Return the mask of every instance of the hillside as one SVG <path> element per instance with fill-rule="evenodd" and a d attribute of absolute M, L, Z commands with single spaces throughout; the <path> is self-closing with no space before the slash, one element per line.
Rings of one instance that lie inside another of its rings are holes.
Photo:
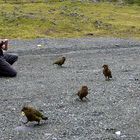
<path fill-rule="evenodd" d="M 82 2 L 78 1 L 76 2 L 68 0 L 66 1 L 47 1 L 39 0 L 35 2 L 35 0 L 29 1 L 25 0 L 20 2 L 13 0 L 0 0 L 0 38 L 25 38 L 60 37 L 80 37 L 91 36 L 95 37 L 102 36 L 118 37 L 125 38 L 133 38 L 140 39 L 140 23 L 139 25 L 140 17 L 140 7 L 137 5 L 125 5 L 116 3 L 99 3 L 82 1 Z"/>

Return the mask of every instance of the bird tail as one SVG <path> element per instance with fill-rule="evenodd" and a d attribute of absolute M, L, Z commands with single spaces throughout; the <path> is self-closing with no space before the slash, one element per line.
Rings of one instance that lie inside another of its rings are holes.
<path fill-rule="evenodd" d="M 43 116 L 42 119 L 44 120 L 48 120 L 48 117 Z"/>

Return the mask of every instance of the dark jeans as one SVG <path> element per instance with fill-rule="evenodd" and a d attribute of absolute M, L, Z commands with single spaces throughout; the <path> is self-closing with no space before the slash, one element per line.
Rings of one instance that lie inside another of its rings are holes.
<path fill-rule="evenodd" d="M 0 76 L 9 77 L 15 77 L 17 74 L 17 72 L 13 69 L 11 65 L 15 62 L 17 61 L 18 57 L 16 54 L 5 54 L 2 56 L 0 56 Z"/>

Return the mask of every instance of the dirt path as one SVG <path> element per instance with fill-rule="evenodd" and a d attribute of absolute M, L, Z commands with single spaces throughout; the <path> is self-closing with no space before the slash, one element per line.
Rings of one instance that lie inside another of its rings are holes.
<path fill-rule="evenodd" d="M 140 111 L 139 107 L 140 103 L 140 42 L 129 40 L 102 38 L 96 38 L 94 39 L 88 38 L 86 39 L 41 39 L 21 41 L 14 40 L 9 43 L 13 46 L 10 51 L 19 54 L 19 60 L 14 66 L 18 72 L 18 76 L 15 78 L 1 78 L 0 81 L 1 88 L 0 103 L 1 107 L 0 108 L 0 134 L 1 140 L 79 140 L 140 140 Z M 29 104 L 43 110 L 49 120 L 44 123 L 40 126 L 35 126 L 31 123 L 25 127 L 21 122 L 21 118 L 20 111 L 23 105 Z M 84 102 L 79 101 L 75 94 L 82 84 L 86 84 L 90 89 L 88 97 L 90 101 L 85 100 Z M 102 64 L 108 64 L 112 71 L 113 79 L 109 82 L 105 80 L 102 74 Z M 52 65 L 53 61 L 58 57 L 64 55 L 67 59 L 65 64 L 62 68 Z M 118 131 L 122 133 L 119 135 L 114 133 Z"/>

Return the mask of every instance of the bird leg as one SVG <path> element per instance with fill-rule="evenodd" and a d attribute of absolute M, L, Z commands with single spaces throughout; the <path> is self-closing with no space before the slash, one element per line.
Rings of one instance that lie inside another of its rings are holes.
<path fill-rule="evenodd" d="M 109 78 L 105 77 L 105 80 L 108 81 L 108 79 Z"/>
<path fill-rule="evenodd" d="M 86 96 L 85 98 L 89 101 L 90 101 Z"/>
<path fill-rule="evenodd" d="M 40 121 L 39 120 L 37 125 L 40 125 Z"/>
<path fill-rule="evenodd" d="M 110 81 L 109 76 L 107 80 L 109 81 L 109 79 Z"/>
<path fill-rule="evenodd" d="M 21 122 L 24 124 L 26 124 L 30 121 L 27 120 L 26 122 Z"/>

